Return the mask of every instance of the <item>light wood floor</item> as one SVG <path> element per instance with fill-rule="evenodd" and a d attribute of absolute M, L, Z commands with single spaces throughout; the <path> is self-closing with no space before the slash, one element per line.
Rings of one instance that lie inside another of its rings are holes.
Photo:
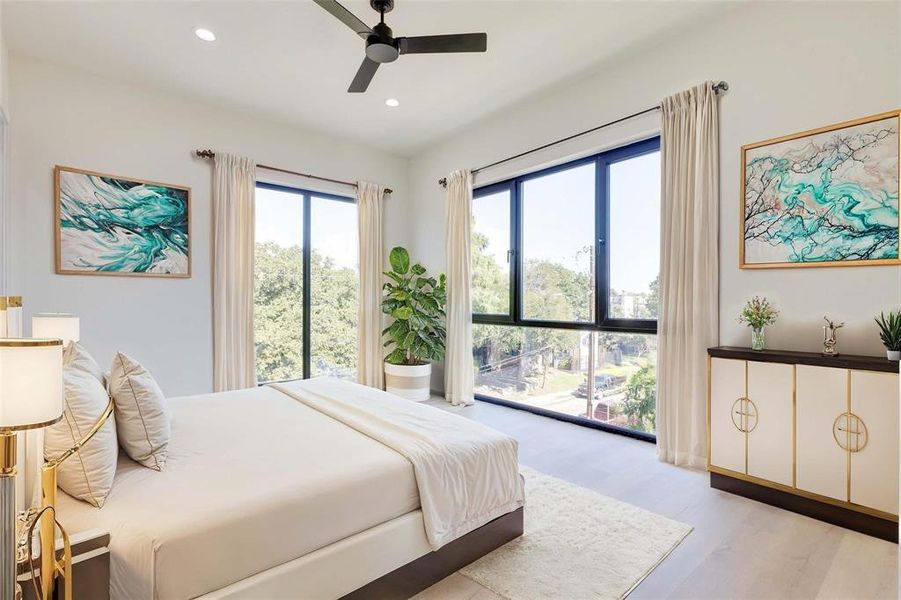
<path fill-rule="evenodd" d="M 437 398 L 430 403 L 484 423 L 518 439 L 521 464 L 694 526 L 694 531 L 628 598 L 633 599 L 679 598 L 692 599 L 748 598 L 757 600 L 783 598 L 878 599 L 898 598 L 898 546 L 890 543 L 710 488 L 707 473 L 659 463 L 652 444 L 552 420 L 525 412 L 478 402 L 473 407 L 455 408 Z M 493 600 L 499 596 L 461 575 L 456 573 L 418 595 L 415 600 Z M 599 531 L 598 544 L 604 543 Z"/>

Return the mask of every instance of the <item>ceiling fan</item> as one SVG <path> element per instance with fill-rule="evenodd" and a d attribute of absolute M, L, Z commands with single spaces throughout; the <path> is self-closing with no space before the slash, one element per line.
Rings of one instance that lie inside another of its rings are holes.
<path fill-rule="evenodd" d="M 394 0 L 370 0 L 370 6 L 380 14 L 380 22 L 372 27 L 367 25 L 336 0 L 313 0 L 319 5 L 366 40 L 365 57 L 348 89 L 352 94 L 365 92 L 380 64 L 393 62 L 402 54 L 450 53 L 467 52 L 485 52 L 487 48 L 487 33 L 474 33 L 409 37 L 393 37 L 393 32 L 384 21 L 385 14 L 394 8 Z"/>

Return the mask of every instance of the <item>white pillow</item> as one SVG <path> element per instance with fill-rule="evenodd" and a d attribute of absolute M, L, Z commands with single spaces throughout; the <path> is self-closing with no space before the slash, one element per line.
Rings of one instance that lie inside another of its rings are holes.
<path fill-rule="evenodd" d="M 108 379 L 108 389 L 114 400 L 119 443 L 128 455 L 140 464 L 159 471 L 164 467 L 167 457 L 167 447 L 171 432 L 167 403 L 161 390 L 151 375 L 141 364 L 119 351 L 114 359 Z"/>
<path fill-rule="evenodd" d="M 63 358 L 64 366 L 79 369 L 87 372 L 94 376 L 101 384 L 105 384 L 105 377 L 99 365 L 80 343 L 72 341 L 64 347 Z"/>
<path fill-rule="evenodd" d="M 116 472 L 118 450 L 115 421 L 111 416 L 96 434 L 77 452 L 61 463 L 58 468 L 58 486 L 73 497 L 83 500 L 97 507 L 102 507 L 111 490 Z M 47 460 L 55 459 L 81 439 L 99 419 L 109 403 L 109 397 L 102 385 L 90 372 L 68 366 L 63 371 L 65 394 L 64 418 L 44 430 L 44 455 Z"/>

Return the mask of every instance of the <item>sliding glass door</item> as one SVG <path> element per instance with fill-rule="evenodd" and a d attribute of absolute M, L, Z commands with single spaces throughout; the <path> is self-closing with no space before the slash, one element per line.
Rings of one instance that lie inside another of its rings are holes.
<path fill-rule="evenodd" d="M 286 187 L 259 183 L 256 192 L 256 251 L 255 256 L 254 327 L 258 382 L 290 380 L 325 375 L 354 379 L 356 374 L 357 319 L 358 297 L 357 209 L 354 199 Z"/>

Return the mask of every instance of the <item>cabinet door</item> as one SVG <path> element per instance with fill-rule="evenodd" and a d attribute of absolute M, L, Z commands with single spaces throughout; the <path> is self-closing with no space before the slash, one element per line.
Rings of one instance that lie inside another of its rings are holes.
<path fill-rule="evenodd" d="M 745 434 L 735 424 L 739 419 L 738 414 L 733 416 L 735 402 L 746 396 L 746 362 L 742 360 L 711 358 L 710 403 L 710 464 L 741 473 L 746 473 L 745 452 Z"/>
<path fill-rule="evenodd" d="M 848 500 L 847 481 L 848 454 L 836 441 L 833 435 L 833 425 L 838 417 L 847 411 L 848 370 L 844 369 L 796 365 L 796 488 L 844 501 Z"/>
<path fill-rule="evenodd" d="M 748 409 L 748 453 L 747 462 L 749 475 L 789 486 L 793 486 L 793 444 L 792 433 L 794 413 L 793 404 L 793 388 L 794 366 L 790 364 L 768 363 L 748 361 L 748 396 L 750 403 Z"/>
<path fill-rule="evenodd" d="M 899 491 L 899 378 L 897 374 L 860 371 L 851 371 L 851 412 L 859 418 L 851 421 L 852 433 L 851 454 L 851 502 L 898 515 Z"/>

